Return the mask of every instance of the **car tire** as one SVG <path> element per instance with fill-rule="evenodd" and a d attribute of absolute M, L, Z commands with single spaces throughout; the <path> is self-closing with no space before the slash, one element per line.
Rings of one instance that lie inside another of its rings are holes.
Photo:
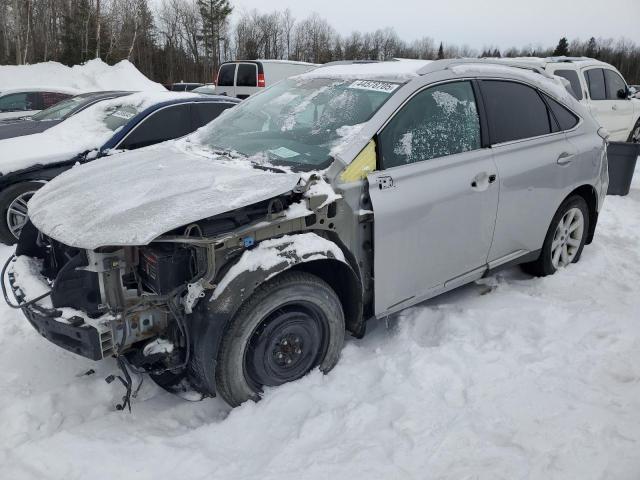
<path fill-rule="evenodd" d="M 215 390 L 233 408 L 248 400 L 258 400 L 265 386 L 271 387 L 299 379 L 318 366 L 324 374 L 331 370 L 338 361 L 345 337 L 345 323 L 342 305 L 335 291 L 325 282 L 316 276 L 303 272 L 288 271 L 261 285 L 236 313 L 227 328 L 216 359 L 212 353 L 217 338 L 212 338 L 214 329 L 205 329 L 203 337 L 194 351 L 193 366 L 200 385 L 211 393 Z"/>
<path fill-rule="evenodd" d="M 640 143 L 640 118 L 639 118 L 636 123 L 630 134 L 628 141 L 628 142 L 633 143 Z"/>
<path fill-rule="evenodd" d="M 535 276 L 545 276 L 553 274 L 560 268 L 579 261 L 589 230 L 589 210 L 585 199 L 578 195 L 573 195 L 564 201 L 558 209 L 553 218 L 549 228 L 539 257 L 536 261 L 521 265 L 524 271 Z"/>
<path fill-rule="evenodd" d="M 9 245 L 16 244 L 17 238 L 13 232 L 16 231 L 16 222 L 11 226 L 8 222 L 15 222 L 23 211 L 26 220 L 26 202 L 43 184 L 39 182 L 23 182 L 11 185 L 3 190 L 0 194 L 0 242 Z"/>

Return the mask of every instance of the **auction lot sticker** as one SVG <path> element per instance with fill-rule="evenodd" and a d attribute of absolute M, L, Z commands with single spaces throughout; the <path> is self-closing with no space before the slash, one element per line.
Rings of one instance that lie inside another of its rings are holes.
<path fill-rule="evenodd" d="M 399 87 L 399 85 L 391 82 L 378 81 L 366 80 L 357 80 L 350 84 L 348 88 L 360 89 L 377 91 L 381 92 L 390 93 Z"/>

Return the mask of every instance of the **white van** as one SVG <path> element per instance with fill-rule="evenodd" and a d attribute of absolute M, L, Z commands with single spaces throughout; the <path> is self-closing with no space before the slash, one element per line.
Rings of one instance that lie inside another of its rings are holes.
<path fill-rule="evenodd" d="M 221 65 L 218 71 L 215 90 L 216 94 L 226 95 L 243 99 L 265 87 L 289 77 L 303 73 L 318 67 L 318 64 L 281 60 L 243 60 L 226 62 Z"/>

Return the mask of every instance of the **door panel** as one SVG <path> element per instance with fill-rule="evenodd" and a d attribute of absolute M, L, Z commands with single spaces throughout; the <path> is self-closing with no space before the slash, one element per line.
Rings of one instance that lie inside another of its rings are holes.
<path fill-rule="evenodd" d="M 570 166 L 576 154 L 576 148 L 567 142 L 564 132 L 542 138 L 526 140 L 505 145 L 493 147 L 494 159 L 498 169 L 500 181 L 500 203 L 496 222 L 494 238 L 489 257 L 490 262 L 500 259 L 518 251 L 535 251 L 541 248 L 551 219 L 564 197 L 566 186 L 571 183 L 568 178 L 571 172 Z"/>
<path fill-rule="evenodd" d="M 235 97 L 236 94 L 235 89 L 235 80 L 237 64 L 233 63 L 229 63 L 221 66 L 218 73 L 216 86 L 215 91 L 216 94 L 226 95 L 228 96 Z"/>
<path fill-rule="evenodd" d="M 369 186 L 374 213 L 374 249 L 375 311 L 378 316 L 404 300 L 419 300 L 452 279 L 485 265 L 492 239 L 498 200 L 498 182 L 490 183 L 489 176 L 497 174 L 490 150 L 482 149 L 375 172 L 368 176 Z M 471 186 L 475 179 L 476 187 Z"/>
<path fill-rule="evenodd" d="M 235 94 L 238 98 L 246 98 L 257 91 L 257 79 L 258 69 L 256 64 L 252 63 L 239 63 L 236 75 Z"/>

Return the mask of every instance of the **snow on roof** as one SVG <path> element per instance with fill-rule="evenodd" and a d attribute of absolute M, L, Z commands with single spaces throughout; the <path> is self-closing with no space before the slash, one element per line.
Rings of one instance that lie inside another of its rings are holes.
<path fill-rule="evenodd" d="M 299 77 L 327 77 L 331 78 L 336 77 L 340 78 L 381 80 L 394 81 L 406 81 L 418 75 L 417 72 L 423 67 L 430 63 L 430 60 L 393 60 L 393 61 L 362 63 L 348 63 L 330 64 L 326 66 L 322 66 L 309 72 L 304 73 Z"/>
<path fill-rule="evenodd" d="M 39 164 L 43 165 L 70 160 L 78 154 L 90 150 L 98 149 L 116 133 L 108 128 L 103 121 L 110 112 L 125 106 L 133 106 L 139 112 L 155 104 L 170 100 L 182 98 L 201 98 L 200 95 L 189 93 L 165 92 L 139 92 L 134 94 L 98 102 L 46 131 L 36 134 L 0 140 L 0 173 L 5 174 Z"/>
<path fill-rule="evenodd" d="M 123 90 L 166 91 L 163 86 L 150 80 L 145 76 L 131 63 L 125 60 L 111 66 L 98 59 L 93 59 L 84 64 L 69 67 L 57 62 L 47 62 L 30 65 L 24 65 L 16 66 L 12 65 L 0 66 L 0 90 L 46 85 L 50 87 L 64 87 L 84 91 L 113 90 Z"/>
<path fill-rule="evenodd" d="M 26 92 L 24 91 L 33 92 L 46 92 L 67 93 L 73 95 L 81 93 L 81 91 L 75 88 L 68 87 L 50 86 L 43 86 L 30 86 L 19 88 L 0 88 L 0 95 L 5 95 L 13 93 Z"/>

